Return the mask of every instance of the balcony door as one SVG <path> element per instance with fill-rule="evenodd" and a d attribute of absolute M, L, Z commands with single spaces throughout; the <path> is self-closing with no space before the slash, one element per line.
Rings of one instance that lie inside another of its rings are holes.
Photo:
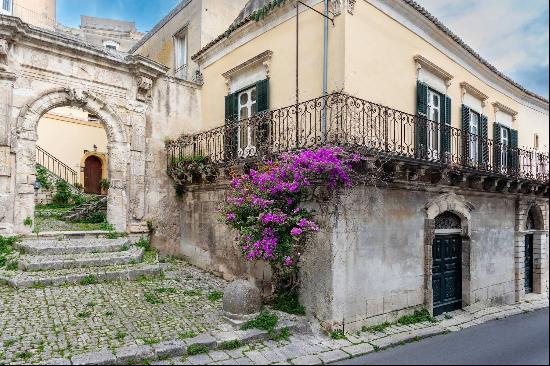
<path fill-rule="evenodd" d="M 241 122 L 238 126 L 237 145 L 238 143 L 238 157 L 245 157 L 254 156 L 256 153 L 256 138 L 255 129 L 253 125 L 253 120 L 250 118 L 257 114 L 257 94 L 256 85 L 239 93 L 238 98 L 238 118 Z"/>
<path fill-rule="evenodd" d="M 428 116 L 427 135 L 427 154 L 429 159 L 438 160 L 440 153 L 440 125 L 441 107 L 442 99 L 440 94 L 428 88 L 427 118 Z"/>

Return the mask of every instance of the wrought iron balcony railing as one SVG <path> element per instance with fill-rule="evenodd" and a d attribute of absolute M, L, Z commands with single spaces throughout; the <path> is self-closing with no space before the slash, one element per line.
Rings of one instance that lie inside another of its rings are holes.
<path fill-rule="evenodd" d="M 517 148 L 504 144 L 420 117 L 341 93 L 334 93 L 290 106 L 261 113 L 251 118 L 238 121 L 228 121 L 222 126 L 196 134 L 183 136 L 167 144 L 168 172 L 179 162 L 190 157 L 205 157 L 215 164 L 232 164 L 254 160 L 272 159 L 282 152 L 329 145 L 340 146 L 369 155 L 381 155 L 387 158 L 451 167 L 460 170 L 514 178 L 547 182 L 549 155 L 532 150 Z"/>

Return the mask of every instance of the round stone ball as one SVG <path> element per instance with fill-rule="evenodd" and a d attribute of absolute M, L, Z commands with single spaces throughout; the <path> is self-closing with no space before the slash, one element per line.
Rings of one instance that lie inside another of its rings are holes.
<path fill-rule="evenodd" d="M 226 287 L 223 297 L 223 310 L 227 315 L 244 316 L 255 314 L 261 311 L 262 301 L 260 292 L 258 288 L 250 282 L 245 280 L 235 280 Z"/>

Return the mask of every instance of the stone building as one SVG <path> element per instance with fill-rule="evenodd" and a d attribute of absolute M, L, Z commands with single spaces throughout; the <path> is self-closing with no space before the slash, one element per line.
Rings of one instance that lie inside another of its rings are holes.
<path fill-rule="evenodd" d="M 510 303 L 523 299 L 528 292 L 548 294 L 548 100 L 523 88 L 497 70 L 413 0 L 306 0 L 300 5 L 290 0 L 252 0 L 248 1 L 184 0 L 125 55 L 90 44 L 74 36 L 33 27 L 12 16 L 0 15 L 0 233 L 29 232 L 22 222 L 33 214 L 34 155 L 38 120 L 48 111 L 59 106 L 77 106 L 96 116 L 107 131 L 108 169 L 111 182 L 108 199 L 108 220 L 120 231 L 145 232 L 148 220 L 154 227 L 153 244 L 164 253 L 185 256 L 194 264 L 229 278 L 248 277 L 266 290 L 270 287 L 270 270 L 264 264 L 244 261 L 232 238 L 235 234 L 217 220 L 217 207 L 228 189 L 228 171 L 238 172 L 290 149 L 340 145 L 367 154 L 374 163 L 365 167 L 364 174 L 384 173 L 378 184 L 355 187 L 343 193 L 341 205 L 315 198 L 306 204 L 316 208 L 322 229 L 313 239 L 301 262 L 301 300 L 309 315 L 314 316 L 329 328 L 345 326 L 347 330 L 395 318 L 423 306 L 435 314 L 472 304 Z M 220 174 L 214 182 L 189 184 L 179 199 L 169 173 L 174 159 L 192 156 L 207 157 Z"/>
<path fill-rule="evenodd" d="M 301 262 L 301 300 L 309 314 L 315 316 L 329 328 L 357 329 L 364 325 L 390 321 L 421 306 L 436 314 L 473 304 L 514 303 L 530 292 L 548 294 L 548 100 L 523 88 L 496 69 L 418 4 L 409 0 L 305 1 L 296 8 L 296 1 L 249 0 L 229 27 L 191 57 L 202 73 L 201 104 L 200 133 L 195 124 L 186 128 L 187 135 L 168 145 L 168 163 L 188 155 L 208 157 L 220 172 L 215 183 L 191 184 L 181 200 L 180 236 L 173 246 L 163 237 L 167 251 L 189 257 L 192 263 L 230 278 L 248 277 L 264 288 L 269 288 L 269 269 L 261 263 L 244 261 L 233 240 L 234 234 L 217 219 L 216 209 L 227 191 L 227 170 L 242 171 L 259 160 L 276 158 L 278 153 L 293 149 L 339 144 L 366 154 L 383 168 L 384 178 L 377 184 L 354 188 L 344 193 L 340 206 L 314 200 L 308 204 L 317 208 L 322 230 L 312 241 Z M 376 173 L 372 165 L 365 174 Z"/>

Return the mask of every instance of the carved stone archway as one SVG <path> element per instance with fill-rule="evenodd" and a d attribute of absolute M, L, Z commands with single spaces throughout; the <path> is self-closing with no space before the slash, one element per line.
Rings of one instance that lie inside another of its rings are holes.
<path fill-rule="evenodd" d="M 465 200 L 463 197 L 451 192 L 440 195 L 427 203 L 425 207 L 426 213 L 424 247 L 424 271 L 425 275 L 424 288 L 424 304 L 429 311 L 433 314 L 432 262 L 433 263 L 432 247 L 436 232 L 435 222 L 437 217 L 448 212 L 455 214 L 460 218 L 460 231 L 462 239 L 462 300 L 463 306 L 470 305 L 473 301 L 474 297 L 471 288 L 471 241 L 470 237 L 471 233 L 471 213 L 474 209 L 473 205 Z"/>
<path fill-rule="evenodd" d="M 33 228 L 22 225 L 26 217 L 34 217 L 34 189 L 36 156 L 37 126 L 40 119 L 45 113 L 54 108 L 65 106 L 76 106 L 98 116 L 106 131 L 108 142 L 110 188 L 109 189 L 107 214 L 108 220 L 118 231 L 126 231 L 128 204 L 127 182 L 128 172 L 128 157 L 130 153 L 130 147 L 124 126 L 121 119 L 107 103 L 90 92 L 72 88 L 56 88 L 45 91 L 34 98 L 22 108 L 17 120 L 16 131 L 16 184 L 15 227 L 18 232 L 28 232 Z"/>
<path fill-rule="evenodd" d="M 548 264 L 549 257 L 548 252 L 549 237 L 548 232 L 548 201 L 531 199 L 520 199 L 518 203 L 516 216 L 515 259 L 515 271 L 516 301 L 522 301 L 525 297 L 525 241 L 527 235 L 531 235 L 533 239 L 533 292 L 537 294 L 549 293 L 549 282 L 548 275 L 549 271 Z M 531 225 L 528 225 L 529 218 L 531 218 Z"/>

